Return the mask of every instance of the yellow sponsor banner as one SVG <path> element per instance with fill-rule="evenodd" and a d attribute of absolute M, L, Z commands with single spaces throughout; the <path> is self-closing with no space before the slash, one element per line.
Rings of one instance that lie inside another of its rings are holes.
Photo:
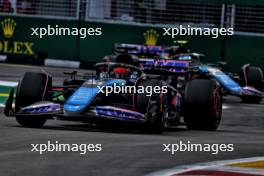
<path fill-rule="evenodd" d="M 3 20 L 2 19 L 1 24 L 3 35 L 6 39 L 7 40 L 0 41 L 0 53 L 7 54 L 15 54 L 32 56 L 34 55 L 34 51 L 33 49 L 34 43 L 32 42 L 25 41 L 9 40 L 13 37 L 17 24 L 14 19 L 8 18 L 7 18 Z"/>
<path fill-rule="evenodd" d="M 7 93 L 0 93 L 0 97 L 8 97 L 10 95 Z"/>

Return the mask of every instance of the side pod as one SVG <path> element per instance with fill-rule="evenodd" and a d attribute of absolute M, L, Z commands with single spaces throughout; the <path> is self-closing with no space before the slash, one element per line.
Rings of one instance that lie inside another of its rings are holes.
<path fill-rule="evenodd" d="M 9 95 L 8 99 L 7 99 L 4 111 L 4 113 L 6 116 L 10 116 L 14 115 L 14 111 L 12 107 L 13 101 L 14 97 L 13 99 L 14 93 L 14 88 L 12 88 Z"/>

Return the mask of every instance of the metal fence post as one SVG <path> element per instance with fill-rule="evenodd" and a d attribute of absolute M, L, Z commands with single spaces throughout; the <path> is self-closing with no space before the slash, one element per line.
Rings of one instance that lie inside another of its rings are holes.
<path fill-rule="evenodd" d="M 80 0 L 77 0 L 76 14 L 76 19 L 78 20 L 80 17 Z"/>
<path fill-rule="evenodd" d="M 222 6 L 221 15 L 221 22 L 220 27 L 223 28 L 225 27 L 225 5 L 223 2 Z"/>
<path fill-rule="evenodd" d="M 230 27 L 233 28 L 235 27 L 235 13 L 236 5 L 234 4 L 232 4 L 231 15 L 231 22 Z"/>
<path fill-rule="evenodd" d="M 86 0 L 86 4 L 85 13 L 85 21 L 88 21 L 89 17 L 89 10 L 90 4 L 90 0 Z"/>

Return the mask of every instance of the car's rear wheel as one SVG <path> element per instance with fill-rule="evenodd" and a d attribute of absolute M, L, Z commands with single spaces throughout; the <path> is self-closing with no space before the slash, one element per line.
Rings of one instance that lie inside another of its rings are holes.
<path fill-rule="evenodd" d="M 49 99 L 48 90 L 51 86 L 51 78 L 47 75 L 43 73 L 27 72 L 26 72 L 21 79 L 18 85 L 16 93 L 15 111 L 17 112 L 21 110 L 21 108 L 28 106 L 35 103 L 39 101 L 45 100 Z M 28 116 L 24 116 L 18 115 L 16 118 L 17 122 L 23 126 L 32 127 L 39 127 L 43 126 L 46 121 L 47 117 L 43 116 L 36 116 L 32 115 Z"/>
<path fill-rule="evenodd" d="M 260 91 L 262 91 L 264 90 L 263 79 L 264 81 L 263 73 L 262 69 L 258 67 L 250 66 L 248 66 L 242 70 L 241 77 L 241 81 L 243 86 L 251 86 L 255 88 Z"/>
<path fill-rule="evenodd" d="M 167 102 L 167 97 L 165 94 L 161 94 L 153 93 L 153 91 L 151 96 L 147 96 L 146 92 L 144 93 L 140 93 L 136 94 L 136 110 L 146 115 L 146 122 L 142 129 L 142 131 L 146 132 L 155 133 L 161 133 L 165 130 L 167 125 L 166 120 L 166 116 L 168 115 Z M 151 86 L 152 88 L 155 86 L 162 86 L 162 82 L 160 80 L 154 79 L 150 79 L 148 80 L 144 80 L 138 84 L 138 87 L 141 86 L 145 88 L 146 91 L 146 87 Z"/>
<path fill-rule="evenodd" d="M 196 79 L 198 80 L 192 80 L 187 83 L 184 94 L 184 120 L 188 129 L 207 130 L 216 130 L 220 124 L 222 112 L 222 98 L 220 89 L 215 80 Z"/>
<path fill-rule="evenodd" d="M 253 87 L 258 90 L 261 91 L 263 91 L 264 89 L 263 77 L 263 73 L 260 67 L 249 66 L 242 69 L 240 77 L 241 77 L 241 82 L 242 86 L 249 86 Z M 262 99 L 262 97 L 258 96 L 242 96 L 241 98 L 243 102 L 248 103 L 259 103 Z"/>

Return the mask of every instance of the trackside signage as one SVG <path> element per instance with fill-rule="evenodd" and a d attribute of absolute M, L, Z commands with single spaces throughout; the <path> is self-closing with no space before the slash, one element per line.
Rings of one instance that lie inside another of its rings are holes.
<path fill-rule="evenodd" d="M 12 54 L 23 55 L 32 56 L 35 54 L 33 48 L 34 44 L 33 42 L 25 41 L 21 41 L 14 39 L 13 38 L 14 35 L 16 31 L 17 23 L 14 19 L 10 18 L 6 18 L 1 20 L 0 19 L 1 28 L 0 32 L 1 34 L 0 36 L 2 36 L 5 38 L 0 40 L 0 53 L 5 54 Z"/>

